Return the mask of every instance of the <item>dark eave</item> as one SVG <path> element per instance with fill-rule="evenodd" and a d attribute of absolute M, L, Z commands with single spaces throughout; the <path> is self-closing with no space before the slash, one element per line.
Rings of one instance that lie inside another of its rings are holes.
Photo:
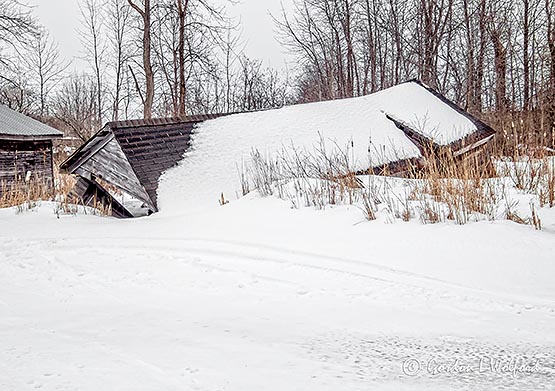
<path fill-rule="evenodd" d="M 50 140 L 59 139 L 63 137 L 64 136 L 56 134 L 54 135 L 46 135 L 34 136 L 22 135 L 4 134 L 0 133 L 0 139 L 2 140 L 25 141 L 46 141 Z"/>
<path fill-rule="evenodd" d="M 104 145 L 100 139 L 106 138 L 110 133 L 110 128 L 105 126 L 85 143 L 80 147 L 67 159 L 60 165 L 59 169 L 61 173 L 71 174 L 85 161 L 92 156 L 100 149 L 95 147 L 100 144 Z"/>
<path fill-rule="evenodd" d="M 428 86 L 418 79 L 408 80 L 406 83 L 413 82 L 418 84 L 454 110 L 468 119 L 474 124 L 477 130 L 476 132 L 451 144 L 454 150 L 464 146 L 464 144 L 468 144 L 468 140 L 476 138 L 476 140 L 494 135 L 496 131 L 488 125 L 471 114 L 434 89 Z M 458 142 L 460 146 L 457 145 Z"/>
<path fill-rule="evenodd" d="M 410 139 L 412 143 L 416 145 L 422 155 L 425 155 L 426 151 L 430 148 L 436 149 L 440 147 L 440 146 L 430 139 L 424 136 L 410 127 L 410 126 L 392 116 L 392 115 L 386 113 L 386 118 L 393 122 L 396 126 L 399 129 Z"/>

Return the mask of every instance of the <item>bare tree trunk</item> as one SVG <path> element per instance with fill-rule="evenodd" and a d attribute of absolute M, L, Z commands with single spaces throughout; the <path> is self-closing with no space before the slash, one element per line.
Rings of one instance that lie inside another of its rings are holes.
<path fill-rule="evenodd" d="M 496 107 L 498 111 L 503 112 L 507 110 L 507 61 L 507 52 L 500 33 L 495 27 L 490 32 L 490 34 L 494 51 L 494 58 L 495 74 L 496 78 L 495 87 Z"/>
<path fill-rule="evenodd" d="M 433 87 L 438 87 L 438 73 L 437 65 L 440 47 L 442 43 L 452 15 L 452 10 L 453 0 L 420 0 L 419 16 L 421 24 L 421 35 L 420 44 L 424 47 L 420 50 L 421 56 L 420 71 L 421 77 L 423 82 Z"/>
<path fill-rule="evenodd" d="M 475 60 L 475 46 L 473 36 L 471 32 L 471 10 L 469 4 L 469 0 L 463 0 L 463 5 L 465 29 L 467 45 L 466 51 L 467 53 L 466 76 L 467 91 L 466 96 L 466 106 L 468 111 L 475 112 L 477 104 L 475 100 L 476 94 L 476 84 L 475 77 L 476 79 Z"/>
<path fill-rule="evenodd" d="M 438 37 L 434 37 L 433 16 L 433 10 L 435 2 L 434 0 L 421 0 L 422 35 L 421 43 L 423 44 L 423 51 L 421 61 L 421 77 L 423 82 L 435 88 L 433 69 L 433 40 Z"/>
<path fill-rule="evenodd" d="M 487 44 L 487 35 L 486 12 L 486 2 L 482 0 L 480 2 L 478 22 L 480 38 L 476 66 L 475 87 L 475 104 L 478 112 L 481 112 L 483 107 L 483 98 L 482 94 L 484 79 L 484 66 Z"/>
<path fill-rule="evenodd" d="M 555 133 L 555 14 L 555 2 L 552 0 L 545 0 L 545 7 L 547 19 L 547 38 L 549 53 L 549 76 L 546 99 L 547 105 L 547 117 L 551 133 Z"/>
<path fill-rule="evenodd" d="M 403 51 L 402 38 L 402 32 L 400 28 L 400 24 L 399 17 L 400 19 L 398 4 L 395 0 L 390 0 L 391 11 L 393 38 L 395 50 L 394 60 L 394 64 L 393 68 L 394 70 L 392 82 L 394 84 L 398 84 L 401 80 L 401 70 Z"/>
<path fill-rule="evenodd" d="M 528 110 L 530 107 L 530 58 L 529 54 L 530 34 L 530 0 L 523 0 L 523 106 L 524 110 Z"/>
<path fill-rule="evenodd" d="M 177 4 L 179 24 L 178 51 L 179 73 L 179 99 L 177 116 L 185 116 L 186 112 L 186 89 L 185 66 L 185 22 L 188 9 L 189 0 L 177 0 Z"/>
<path fill-rule="evenodd" d="M 122 101 L 122 93 L 124 78 L 125 65 L 127 58 L 124 51 L 125 37 L 127 32 L 127 28 L 129 16 L 129 11 L 127 7 L 121 4 L 120 0 L 112 0 L 110 4 L 110 10 L 109 19 L 111 34 L 111 41 L 113 49 L 115 53 L 115 75 L 113 96 L 112 109 L 112 121 L 116 121 L 119 119 L 120 105 Z"/>
<path fill-rule="evenodd" d="M 145 76 L 145 83 L 146 91 L 144 103 L 144 118 L 148 119 L 152 118 L 152 112 L 154 100 L 154 89 L 155 85 L 154 80 L 154 76 L 151 59 L 151 4 L 150 0 L 144 0 L 144 9 L 142 9 L 131 0 L 128 0 L 129 5 L 140 14 L 143 22 L 143 38 L 142 42 L 143 46 L 143 64 Z"/>
<path fill-rule="evenodd" d="M 357 71 L 356 70 L 356 64 L 353 46 L 354 47 L 351 29 L 352 28 L 351 24 L 352 12 L 351 5 L 349 0 L 344 0 L 343 5 L 343 16 L 341 22 L 346 45 L 346 57 L 347 63 L 345 93 L 345 97 L 353 97 L 355 90 L 354 82 L 356 78 Z"/>
<path fill-rule="evenodd" d="M 373 23 L 375 15 L 372 11 L 369 0 L 365 0 L 366 35 L 365 39 L 366 41 L 366 62 L 365 79 L 362 93 L 365 94 L 369 92 L 374 92 L 376 83 L 377 57 L 376 48 L 377 40 L 375 37 L 375 24 Z"/>

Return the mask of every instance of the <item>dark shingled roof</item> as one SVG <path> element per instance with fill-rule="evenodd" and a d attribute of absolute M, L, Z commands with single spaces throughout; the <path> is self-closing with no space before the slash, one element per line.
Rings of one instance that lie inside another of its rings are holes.
<path fill-rule="evenodd" d="M 220 117 L 226 114 L 218 115 L 200 115 L 181 118 L 169 118 L 130 120 L 107 123 L 104 128 L 95 135 L 60 166 L 61 171 L 72 173 L 87 160 L 94 156 L 103 145 L 102 141 L 109 133 L 113 134 L 127 158 L 134 172 L 151 199 L 153 205 L 157 205 L 157 195 L 158 181 L 163 172 L 176 165 L 183 157 L 190 145 L 191 135 L 196 125 L 201 122 Z"/>
<path fill-rule="evenodd" d="M 4 105 L 0 104 L 0 137 L 5 136 L 12 138 L 16 137 L 35 138 L 55 138 L 62 137 L 63 133 L 34 119 L 15 111 Z"/>
<path fill-rule="evenodd" d="M 173 166 L 182 159 L 184 154 L 190 146 L 191 137 L 194 127 L 199 123 L 222 115 L 199 115 L 197 116 L 190 116 L 183 119 L 173 118 L 142 120 L 133 120 L 109 123 L 107 126 L 111 129 L 137 176 L 155 205 L 157 201 L 157 195 L 158 181 L 162 173 Z"/>

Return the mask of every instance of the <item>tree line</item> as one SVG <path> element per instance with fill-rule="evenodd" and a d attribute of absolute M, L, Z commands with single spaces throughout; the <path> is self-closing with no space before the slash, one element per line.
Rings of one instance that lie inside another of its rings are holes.
<path fill-rule="evenodd" d="M 292 102 L 287 74 L 264 65 L 262 60 L 247 57 L 243 52 L 243 44 L 239 27 L 225 13 L 224 7 L 207 0 L 80 0 L 81 26 L 78 32 L 83 48 L 82 59 L 86 61 L 87 68 L 77 72 L 60 56 L 58 48 L 47 32 L 32 16 L 31 9 L 14 0 L 0 0 L 0 101 L 21 112 L 32 115 L 63 128 L 69 133 L 85 140 L 105 122 L 138 117 L 146 118 L 191 115 L 205 113 L 249 111 L 277 107 Z"/>
<path fill-rule="evenodd" d="M 14 0 L 0 0 L 0 101 L 27 113 L 56 120 L 84 140 L 105 121 L 137 117 L 170 116 L 265 109 L 289 104 L 358 96 L 368 94 L 413 78 L 420 79 L 474 114 L 514 119 L 514 115 L 531 117 L 534 129 L 541 133 L 553 132 L 555 121 L 555 0 L 294 0 L 294 8 L 274 16 L 278 40 L 294 56 L 296 66 L 292 76 L 264 66 L 260 60 L 244 56 L 239 26 L 226 16 L 224 8 L 209 0 L 80 0 L 81 22 L 80 34 L 88 69 L 77 73 L 60 57 L 57 46 L 31 15 L 31 10 Z"/>
<path fill-rule="evenodd" d="M 541 128 L 552 132 L 555 124 L 555 0 L 296 0 L 293 14 L 285 12 L 275 20 L 279 28 L 281 42 L 293 52 L 302 68 L 296 84 L 297 94 L 301 101 L 315 101 L 364 95 L 396 84 L 409 79 L 416 78 L 445 94 L 467 110 L 476 114 L 491 113 L 500 116 L 510 113 L 536 113 L 541 120 Z"/>

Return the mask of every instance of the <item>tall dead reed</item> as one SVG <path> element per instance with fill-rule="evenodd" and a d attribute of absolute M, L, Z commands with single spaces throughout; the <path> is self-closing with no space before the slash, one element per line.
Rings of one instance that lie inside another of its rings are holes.
<path fill-rule="evenodd" d="M 404 178 L 398 178 L 369 175 L 356 175 L 357 164 L 351 152 L 352 145 L 327 147 L 323 137 L 312 151 L 293 147 L 285 148 L 274 157 L 266 156 L 253 149 L 250 164 L 245 164 L 241 175 L 243 189 L 257 189 L 262 196 L 274 195 L 291 201 L 293 207 L 312 207 L 323 209 L 331 205 L 354 205 L 362 210 L 366 219 L 374 221 L 383 211 L 389 218 L 407 221 L 415 218 L 426 224 L 449 222 L 462 225 L 475 221 L 507 219 L 541 229 L 540 208 L 555 206 L 555 165 L 546 148 L 538 150 L 531 156 L 521 148 L 504 148 L 505 153 L 510 150 L 513 156 L 504 156 L 490 147 L 479 154 L 458 157 L 447 149 L 439 151 L 430 149 L 423 163 L 409 166 Z M 522 193 L 529 196 L 530 204 L 526 212 L 512 197 Z"/>

